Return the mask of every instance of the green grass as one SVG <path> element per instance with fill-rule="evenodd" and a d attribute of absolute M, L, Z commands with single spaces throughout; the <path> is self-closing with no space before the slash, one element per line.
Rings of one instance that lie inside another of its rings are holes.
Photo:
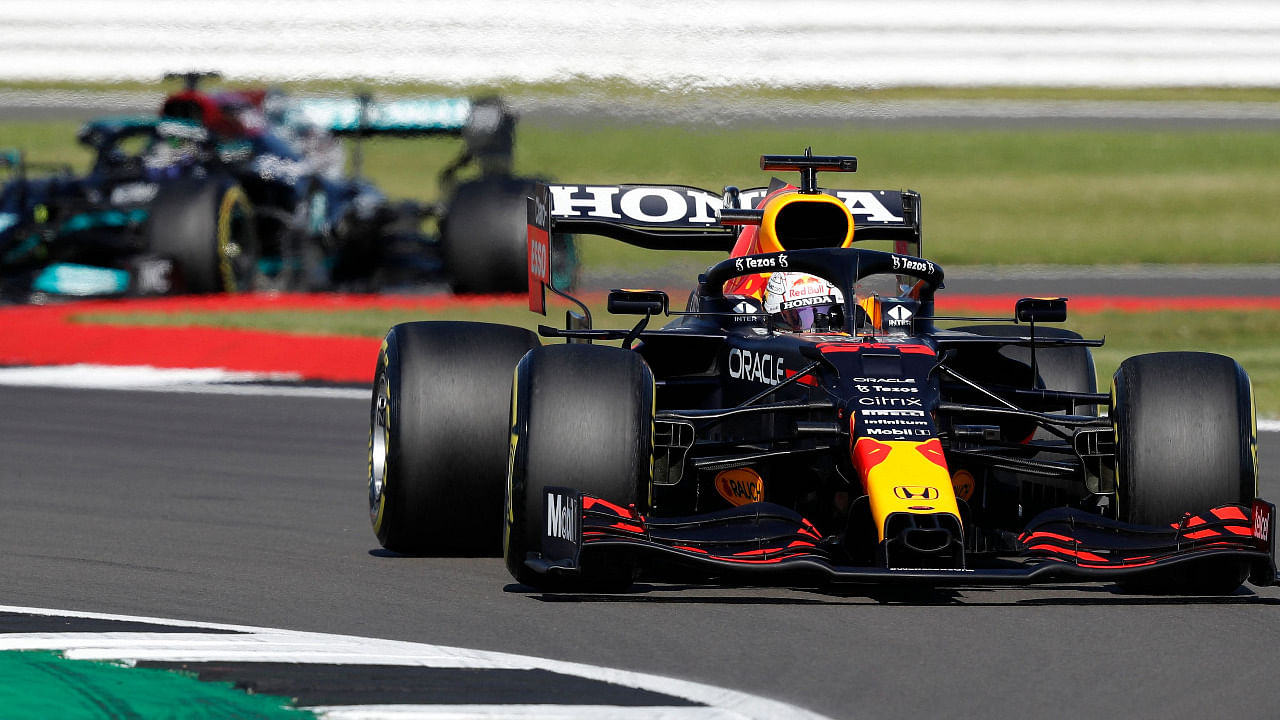
<path fill-rule="evenodd" d="M 923 193 L 925 253 L 944 265 L 971 264 L 1280 263 L 1280 235 L 1275 208 L 1280 207 L 1280 131 L 949 130 L 842 127 L 694 128 L 610 125 L 565 129 L 524 122 L 517 143 L 516 169 L 569 182 L 638 182 L 686 184 L 717 190 L 728 183 L 744 187 L 768 183 L 769 175 L 758 170 L 758 154 L 799 152 L 810 145 L 819 153 L 859 155 L 862 170 L 852 177 L 823 176 L 827 184 L 871 188 L 913 188 Z M 457 140 L 379 140 L 366 143 L 365 171 L 393 196 L 437 199 L 436 173 L 458 150 Z M 75 122 L 0 124 L 0 147 L 27 147 L 31 158 L 87 166 L 88 152 L 74 145 Z M 679 260 L 675 255 L 645 251 L 594 238 L 582 243 L 586 267 L 650 267 Z M 710 256 L 703 255 L 689 265 L 706 267 Z"/>
<path fill-rule="evenodd" d="M 1216 352 L 1235 357 L 1252 376 L 1260 417 L 1280 417 L 1280 313 L 1269 311 L 1123 313 L 1112 311 L 1097 313 L 1075 313 L 1065 326 L 1089 338 L 1106 338 L 1105 347 L 1093 349 L 1100 389 L 1105 391 L 1116 368 L 1124 358 L 1140 353 L 1173 350 L 1192 350 Z M 332 312 L 190 313 L 169 314 L 155 313 L 123 314 L 96 313 L 74 316 L 79 322 L 138 325 L 239 327 L 287 332 L 332 334 L 381 337 L 392 324 L 415 320 L 468 320 L 504 323 L 535 329 L 539 323 L 561 326 L 565 304 L 550 304 L 547 318 L 528 312 L 520 302 L 503 305 L 462 307 L 433 312 L 414 310 L 376 310 Z M 637 318 L 606 315 L 600 297 L 591 303 L 596 327 L 630 327 Z"/>

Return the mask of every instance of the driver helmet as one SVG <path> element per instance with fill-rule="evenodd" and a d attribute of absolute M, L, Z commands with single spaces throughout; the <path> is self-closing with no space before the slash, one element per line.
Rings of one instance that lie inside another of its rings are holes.
<path fill-rule="evenodd" d="M 843 330 L 844 319 L 843 296 L 835 286 L 823 279 L 804 273 L 778 272 L 770 275 L 764 294 L 764 310 L 773 317 L 777 329 L 795 332 L 822 332 Z"/>

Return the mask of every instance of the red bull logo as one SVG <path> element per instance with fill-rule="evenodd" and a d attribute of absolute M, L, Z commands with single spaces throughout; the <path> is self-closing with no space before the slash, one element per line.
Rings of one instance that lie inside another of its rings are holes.
<path fill-rule="evenodd" d="M 804 275 L 793 282 L 787 292 L 787 299 L 798 298 L 825 294 L 825 289 L 826 283 L 813 276 L 808 275 Z"/>

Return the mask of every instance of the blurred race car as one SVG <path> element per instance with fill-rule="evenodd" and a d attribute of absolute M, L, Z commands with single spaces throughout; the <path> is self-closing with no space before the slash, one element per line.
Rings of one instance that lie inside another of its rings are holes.
<path fill-rule="evenodd" d="M 541 589 L 622 589 L 636 577 L 672 577 L 801 585 L 917 584 L 931 586 L 1108 580 L 1142 592 L 1230 593 L 1245 582 L 1274 585 L 1273 505 L 1257 498 L 1256 432 L 1250 379 L 1236 360 L 1207 352 L 1140 354 L 1121 363 L 1107 393 L 1098 393 L 1091 350 L 1102 342 L 1044 324 L 1066 320 L 1065 298 L 1025 298 L 1003 318 L 943 317 L 934 311 L 944 269 L 921 254 L 920 196 L 912 191 L 822 189 L 816 174 L 856 170 L 856 158 L 805 155 L 761 157 L 762 169 L 799 172 L 799 183 L 718 194 L 681 186 L 540 185 L 528 208 L 531 309 L 546 312 L 549 236 L 558 230 L 602 234 L 651 249 L 731 249 L 731 256 L 702 273 L 683 310 L 672 310 L 665 291 L 615 289 L 608 297 L 609 312 L 642 316 L 631 328 L 594 330 L 585 307 L 569 314 L 565 329 L 540 326 L 540 335 L 568 341 L 547 346 L 523 328 L 472 323 L 407 323 L 391 328 L 380 352 L 372 395 L 369 474 L 371 520 L 381 544 L 394 551 L 431 554 L 497 553 L 500 528 L 507 568 L 519 582 Z M 660 329 L 648 326 L 658 316 L 673 319 Z"/>
<path fill-rule="evenodd" d="M 103 296 L 262 290 L 368 290 L 447 282 L 458 292 L 519 292 L 525 290 L 524 201 L 535 180 L 510 174 L 515 119 L 499 99 L 412 99 L 377 103 L 366 97 L 293 99 L 270 89 L 207 92 L 197 85 L 208 74 L 188 73 L 184 89 L 167 97 L 157 117 L 108 118 L 87 122 L 77 139 L 96 154 L 89 173 L 77 176 L 69 168 L 28 163 L 17 150 L 0 156 L 11 177 L 0 191 L 0 291 L 6 299 L 22 301 L 60 296 Z M 360 173 L 360 141 L 371 136 L 460 135 L 465 143 L 461 155 L 441 171 L 442 204 L 390 200 Z M 576 260 L 568 239 L 556 239 L 566 252 L 558 272 L 570 283 Z M 354 172 L 347 174 L 343 137 L 355 140 Z M 473 164 L 479 171 L 459 182 L 459 171 Z M 438 233 L 424 233 L 424 221 L 435 219 Z"/>

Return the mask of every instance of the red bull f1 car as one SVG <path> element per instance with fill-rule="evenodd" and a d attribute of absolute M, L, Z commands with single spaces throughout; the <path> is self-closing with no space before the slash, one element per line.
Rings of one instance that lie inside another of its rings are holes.
<path fill-rule="evenodd" d="M 372 399 L 369 468 L 370 517 L 382 546 L 403 553 L 503 556 L 514 578 L 541 589 L 622 589 L 638 577 L 836 586 L 878 584 L 953 586 L 1105 581 L 1135 592 L 1222 593 L 1276 583 L 1271 504 L 1257 498 L 1257 443 L 1250 379 L 1236 360 L 1197 351 L 1145 354 L 1123 361 L 1105 393 L 1098 393 L 1091 350 L 1102 343 L 1050 325 L 1067 318 L 1063 298 L 1023 298 L 999 318 L 943 316 L 934 309 L 945 271 L 921 253 L 921 200 L 913 191 L 822 189 L 817 174 L 855 171 L 855 157 L 802 155 L 762 156 L 761 169 L 799 173 L 798 183 L 716 193 L 677 185 L 541 185 L 527 203 L 530 309 L 545 313 L 547 291 L 575 302 L 552 283 L 550 237 L 557 232 L 596 234 L 655 249 L 724 249 L 730 256 L 705 271 L 680 310 L 662 290 L 614 290 L 608 296 L 609 312 L 639 318 L 619 329 L 596 329 L 585 304 L 567 313 L 565 327 L 540 326 L 540 331 L 474 323 L 406 323 L 390 329 L 379 355 Z"/>

